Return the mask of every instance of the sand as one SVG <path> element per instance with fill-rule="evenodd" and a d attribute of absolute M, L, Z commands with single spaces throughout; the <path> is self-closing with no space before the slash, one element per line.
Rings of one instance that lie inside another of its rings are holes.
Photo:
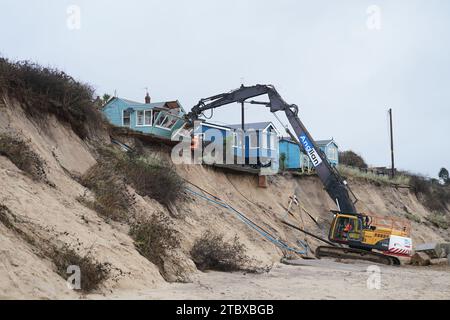
<path fill-rule="evenodd" d="M 351 265 L 358 270 L 344 270 L 333 265 L 288 266 L 278 264 L 285 253 L 250 229 L 230 212 L 209 203 L 188 193 L 169 211 L 154 200 L 136 195 L 136 208 L 146 216 L 162 210 L 171 217 L 172 225 L 181 235 L 181 244 L 175 253 L 180 256 L 179 265 L 172 265 L 175 274 L 181 265 L 184 278 L 192 282 L 185 284 L 164 282 L 157 267 L 138 253 L 128 233 L 129 225 L 109 223 L 76 199 L 90 193 L 72 177 L 82 174 L 96 163 L 92 148 L 74 134 L 68 126 L 60 123 L 53 117 L 49 117 L 45 130 L 28 119 L 18 105 L 6 99 L 6 104 L 0 104 L 0 132 L 17 132 L 30 141 L 30 147 L 45 160 L 45 169 L 48 179 L 54 186 L 31 180 L 6 157 L 0 156 L 0 203 L 8 207 L 20 220 L 16 226 L 24 233 L 34 239 L 54 245 L 66 244 L 80 249 L 82 253 L 91 251 L 99 262 L 109 262 L 114 268 L 112 275 L 95 294 L 85 296 L 68 289 L 65 280 L 55 272 L 55 267 L 49 259 L 40 255 L 37 248 L 0 223 L 0 298 L 15 299 L 129 298 L 150 299 L 243 298 L 247 299 L 354 298 L 448 298 L 448 270 L 403 267 L 395 269 L 383 267 L 383 288 L 372 292 L 365 287 L 366 272 L 360 264 Z M 181 166 L 176 168 L 181 176 L 225 200 L 279 238 L 295 247 L 297 240 L 306 240 L 313 249 L 319 242 L 283 225 L 279 219 L 284 216 L 290 196 L 296 193 L 302 204 L 320 223 L 321 229 L 297 207 L 290 221 L 317 234 L 326 235 L 332 216 L 328 210 L 335 207 L 317 177 L 295 177 L 289 174 L 271 177 L 268 189 L 258 189 L 256 176 L 229 173 L 203 166 Z M 249 275 L 212 272 L 206 273 L 198 272 L 189 256 L 193 243 L 207 230 L 224 234 L 227 240 L 237 235 L 247 249 L 247 254 L 262 265 L 277 264 L 269 274 Z M 404 218 L 405 208 L 423 219 L 429 213 L 409 190 L 376 186 L 357 181 L 349 181 L 359 200 L 360 211 Z M 421 223 L 412 222 L 414 243 L 449 240 L 449 232 Z"/>
<path fill-rule="evenodd" d="M 346 299 L 375 299 L 388 300 L 411 299 L 450 299 L 450 267 L 438 267 L 420 268 L 407 266 L 395 267 L 380 265 L 374 265 L 380 269 L 380 286 L 368 286 L 367 281 L 372 274 L 367 268 L 375 266 L 367 263 L 340 263 L 326 259 L 322 260 L 304 260 L 300 262 L 306 265 L 297 266 L 278 264 L 268 273 L 262 274 L 225 273 L 215 272 L 199 273 L 195 278 L 194 282 L 189 284 L 170 284 L 157 289 L 145 290 L 112 294 L 107 298 L 116 299 L 175 299 L 179 300 L 212 299 L 236 299 L 240 300 L 255 299 L 267 300 L 290 299 L 294 300 L 313 299 L 339 300 Z M 88 297 L 94 299 L 103 298 L 95 295 Z"/>

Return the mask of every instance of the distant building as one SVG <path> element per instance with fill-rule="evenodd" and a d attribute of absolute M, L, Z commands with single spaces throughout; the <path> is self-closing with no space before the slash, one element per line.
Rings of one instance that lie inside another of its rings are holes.
<path fill-rule="evenodd" d="M 284 137 L 280 139 L 279 146 L 279 151 L 281 159 L 283 159 L 282 165 L 280 159 L 280 166 L 286 169 L 297 170 L 301 169 L 305 171 L 313 170 L 313 166 L 308 156 L 302 151 L 300 149 L 299 145 L 290 138 L 284 138 Z M 339 147 L 333 139 L 328 140 L 320 140 L 314 141 L 319 148 L 325 155 L 329 163 L 333 166 L 339 165 L 339 159 L 338 155 L 339 151 Z"/>
<path fill-rule="evenodd" d="M 170 139 L 173 133 L 184 124 L 182 116 L 186 113 L 178 101 L 160 102 L 152 103 L 148 93 L 145 98 L 145 103 L 141 103 L 121 98 L 115 97 L 109 100 L 102 109 L 102 111 L 110 122 L 114 125 L 120 127 L 126 127 L 136 131 L 164 138 Z"/>
<path fill-rule="evenodd" d="M 315 141 L 317 146 L 322 150 L 326 156 L 328 160 L 331 165 L 335 166 L 339 164 L 339 158 L 338 156 L 339 152 L 339 148 L 337 144 L 334 140 L 335 139 L 330 139 L 328 140 L 319 140 Z"/>
<path fill-rule="evenodd" d="M 281 137 L 279 141 L 280 166 L 280 167 L 285 170 L 293 170 L 297 170 L 301 168 L 301 154 L 299 145 L 290 138 Z"/>

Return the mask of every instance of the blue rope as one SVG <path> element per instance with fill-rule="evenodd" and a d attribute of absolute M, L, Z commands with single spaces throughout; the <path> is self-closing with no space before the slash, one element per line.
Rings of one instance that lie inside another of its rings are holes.
<path fill-rule="evenodd" d="M 204 195 L 194 191 L 186 187 L 186 191 L 190 192 L 190 193 L 202 198 L 207 201 L 215 204 L 231 211 L 235 213 L 239 219 L 243 222 L 248 226 L 257 232 L 263 237 L 271 242 L 277 246 L 286 250 L 294 252 L 298 254 L 306 254 L 308 246 L 303 243 L 298 243 L 302 248 L 304 250 L 299 250 L 291 247 L 275 238 L 271 235 L 259 227 L 249 219 L 243 214 L 226 203 L 224 202 L 212 199 Z"/>

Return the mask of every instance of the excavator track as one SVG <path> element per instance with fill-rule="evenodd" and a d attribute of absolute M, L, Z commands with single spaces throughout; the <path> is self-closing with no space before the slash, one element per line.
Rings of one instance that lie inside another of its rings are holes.
<path fill-rule="evenodd" d="M 388 265 L 399 265 L 401 264 L 399 259 L 395 257 L 386 255 L 379 253 L 359 249 L 351 248 L 338 247 L 326 246 L 319 246 L 315 251 L 315 256 L 319 259 L 323 257 L 329 257 L 343 259 L 361 260 L 373 262 Z"/>

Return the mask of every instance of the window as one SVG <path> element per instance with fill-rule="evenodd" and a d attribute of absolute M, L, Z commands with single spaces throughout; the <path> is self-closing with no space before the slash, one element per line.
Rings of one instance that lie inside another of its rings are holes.
<path fill-rule="evenodd" d="M 160 113 L 160 111 L 154 111 L 153 114 L 153 122 L 151 123 L 156 124 L 156 121 Z"/>
<path fill-rule="evenodd" d="M 243 135 L 242 131 L 237 131 L 239 132 L 234 132 L 232 133 L 233 137 L 233 147 L 236 148 L 242 148 L 242 139 Z"/>
<path fill-rule="evenodd" d="M 145 110 L 145 125 L 147 126 L 151 126 L 152 124 L 152 112 L 151 110 L 147 110 L 146 112 Z"/>
<path fill-rule="evenodd" d="M 138 111 L 137 112 L 137 117 L 136 126 L 151 126 L 152 124 L 152 110 L 140 110 Z"/>
<path fill-rule="evenodd" d="M 264 149 L 269 149 L 270 146 L 269 145 L 268 133 L 264 131 L 263 131 L 261 135 L 260 134 L 261 140 L 261 147 Z"/>
<path fill-rule="evenodd" d="M 273 133 L 273 131 L 270 135 L 270 144 L 269 148 L 272 150 L 276 150 L 276 142 L 277 137 L 276 133 Z"/>
<path fill-rule="evenodd" d="M 248 130 L 247 135 L 247 136 L 249 140 L 249 148 L 252 149 L 257 149 L 258 147 L 258 134 L 261 132 L 253 130 Z"/>
<path fill-rule="evenodd" d="M 328 151 L 328 158 L 331 160 L 338 160 L 338 153 L 336 148 L 334 147 L 330 147 Z"/>
<path fill-rule="evenodd" d="M 155 126 L 156 126 L 163 129 L 170 130 L 173 128 L 177 121 L 177 118 L 173 116 L 169 115 L 171 114 L 162 113 L 157 120 L 156 119 Z"/>
<path fill-rule="evenodd" d="M 261 140 L 260 146 L 265 149 L 277 150 L 276 149 L 276 144 L 277 134 L 271 129 L 267 130 L 265 130 L 260 134 Z"/>
<path fill-rule="evenodd" d="M 250 140 L 250 137 L 240 129 L 239 129 L 232 133 L 233 137 L 233 147 L 236 148 L 245 149 L 246 147 L 244 143 L 244 141 L 247 142 L 247 136 Z"/>
<path fill-rule="evenodd" d="M 130 127 L 131 123 L 131 110 L 123 110 L 122 121 L 122 125 L 125 126 Z"/>

